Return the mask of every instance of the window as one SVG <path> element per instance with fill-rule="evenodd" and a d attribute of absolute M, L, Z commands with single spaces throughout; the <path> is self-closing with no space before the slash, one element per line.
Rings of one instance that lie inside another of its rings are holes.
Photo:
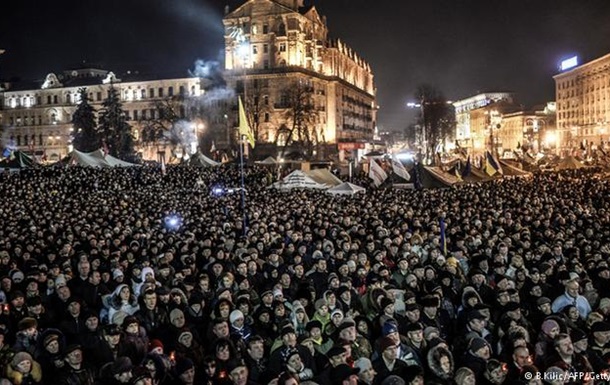
<path fill-rule="evenodd" d="M 181 85 L 180 87 L 179 85 L 179 93 L 181 96 L 185 96 L 185 87 Z"/>
<path fill-rule="evenodd" d="M 51 95 L 48 95 L 47 98 L 47 104 L 51 104 L 52 103 L 52 99 Z"/>
<path fill-rule="evenodd" d="M 279 36 L 283 36 L 286 35 L 286 27 L 284 23 L 281 23 L 279 26 L 278 34 Z"/>
<path fill-rule="evenodd" d="M 252 52 L 254 55 L 258 54 L 258 49 L 257 45 L 253 45 L 252 48 Z"/>
<path fill-rule="evenodd" d="M 96 95 L 96 99 L 97 101 L 101 101 L 102 99 L 102 92 L 97 92 Z"/>
<path fill-rule="evenodd" d="M 286 52 L 286 43 L 280 43 L 279 46 L 279 51 L 282 52 Z"/>
<path fill-rule="evenodd" d="M 154 89 L 152 88 L 150 89 L 149 90 L 149 96 L 150 98 L 154 98 Z"/>
<path fill-rule="evenodd" d="M 36 98 L 36 104 L 38 105 L 42 104 L 41 99 L 40 95 L 39 97 L 38 95 Z"/>
<path fill-rule="evenodd" d="M 55 95 L 53 97 L 53 104 L 58 104 L 58 97 L 59 96 Z"/>
<path fill-rule="evenodd" d="M 269 60 L 267 59 L 265 59 L 263 63 L 263 68 L 265 69 L 269 69 Z"/>
<path fill-rule="evenodd" d="M 145 120 L 146 119 L 146 115 L 147 111 L 148 110 L 144 109 L 143 108 L 141 116 L 142 120 Z"/>
<path fill-rule="evenodd" d="M 168 89 L 168 96 L 170 96 L 170 97 L 174 95 L 173 88 L 171 85 Z"/>
<path fill-rule="evenodd" d="M 138 120 L 138 110 L 134 110 L 133 113 L 133 118 L 134 120 Z"/>
<path fill-rule="evenodd" d="M 265 106 L 268 106 L 269 104 L 269 96 L 267 95 L 266 94 L 263 98 L 263 102 Z"/>
<path fill-rule="evenodd" d="M 65 100 L 66 104 L 70 104 L 72 99 L 70 94 L 67 94 Z"/>
<path fill-rule="evenodd" d="M 265 113 L 264 116 L 264 120 L 265 122 L 269 122 L 270 120 L 270 115 L 269 113 Z"/>
<path fill-rule="evenodd" d="M 164 91 L 163 88 L 159 87 L 158 90 L 158 95 L 161 99 L 164 95 Z"/>
<path fill-rule="evenodd" d="M 17 146 L 21 146 L 21 135 L 17 135 Z"/>
<path fill-rule="evenodd" d="M 42 125 L 42 116 L 39 115 L 38 118 L 38 125 Z"/>
<path fill-rule="evenodd" d="M 268 32 L 269 28 L 267 24 L 264 24 L 263 27 L 263 34 L 268 34 Z"/>
<path fill-rule="evenodd" d="M 264 44 L 263 47 L 263 53 L 268 53 L 268 44 Z"/>
<path fill-rule="evenodd" d="M 39 135 L 39 145 L 42 146 L 43 144 L 43 136 L 41 132 Z"/>
<path fill-rule="evenodd" d="M 145 89 L 141 89 L 141 93 L 140 91 L 141 97 L 142 99 L 146 98 L 146 91 Z"/>

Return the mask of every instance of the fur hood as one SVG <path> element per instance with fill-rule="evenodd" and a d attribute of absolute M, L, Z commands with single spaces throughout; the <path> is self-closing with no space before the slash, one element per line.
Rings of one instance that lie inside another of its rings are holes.
<path fill-rule="evenodd" d="M 480 296 L 474 287 L 470 286 L 468 286 L 464 288 L 461 299 L 463 309 L 469 309 L 468 305 L 467 304 L 467 299 L 471 296 L 475 296 L 479 299 L 478 300 L 479 303 L 483 303 Z"/>
<path fill-rule="evenodd" d="M 444 379 L 449 379 L 453 377 L 454 369 L 454 360 L 451 352 L 443 346 L 438 345 L 429 350 L 427 357 L 427 363 L 430 370 L 432 374 L 439 378 Z M 447 356 L 449 359 L 451 367 L 451 373 L 446 373 L 441 369 L 440 360 L 442 356 Z"/>
<path fill-rule="evenodd" d="M 20 372 L 13 368 L 12 365 L 8 365 L 6 371 L 6 375 L 13 385 L 21 385 L 24 381 L 24 375 Z M 32 365 L 30 373 L 31 380 L 36 383 L 40 382 L 42 378 L 42 370 L 40 366 L 37 361 L 31 360 Z"/>

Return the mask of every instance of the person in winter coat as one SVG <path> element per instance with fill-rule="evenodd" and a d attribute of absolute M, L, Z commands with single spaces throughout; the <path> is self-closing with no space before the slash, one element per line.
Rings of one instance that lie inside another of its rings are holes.
<path fill-rule="evenodd" d="M 119 284 L 110 296 L 105 298 L 104 305 L 105 308 L 102 313 L 106 312 L 106 317 L 102 314 L 102 319 L 112 321 L 115 313 L 121 311 L 129 315 L 133 315 L 140 309 L 136 298 L 132 293 L 130 287 L 126 284 Z"/>
<path fill-rule="evenodd" d="M 39 363 L 46 378 L 56 378 L 65 363 L 63 359 L 64 351 L 66 346 L 63 334 L 62 332 L 56 329 L 46 329 L 41 335 L 39 339 L 35 355 L 36 359 Z"/>
<path fill-rule="evenodd" d="M 15 385 L 28 385 L 39 384 L 42 379 L 42 370 L 38 362 L 36 362 L 28 352 L 20 352 L 15 354 L 10 364 L 6 369 L 6 377 Z"/>
<path fill-rule="evenodd" d="M 122 354 L 130 358 L 134 362 L 141 362 L 147 353 L 149 341 L 145 329 L 139 325 L 138 319 L 134 316 L 128 316 L 123 322 L 123 335 L 122 346 L 123 350 Z"/>
<path fill-rule="evenodd" d="M 430 377 L 426 379 L 428 384 L 439 385 L 451 385 L 453 380 L 454 370 L 454 362 L 452 354 L 447 348 L 442 345 L 437 345 L 428 351 L 427 356 L 427 363 L 430 375 Z"/>

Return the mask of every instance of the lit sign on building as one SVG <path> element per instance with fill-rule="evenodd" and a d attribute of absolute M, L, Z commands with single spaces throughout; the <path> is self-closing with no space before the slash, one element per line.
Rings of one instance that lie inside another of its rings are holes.
<path fill-rule="evenodd" d="M 578 57 L 576 56 L 574 56 L 570 58 L 562 61 L 560 67 L 562 71 L 578 66 Z"/>

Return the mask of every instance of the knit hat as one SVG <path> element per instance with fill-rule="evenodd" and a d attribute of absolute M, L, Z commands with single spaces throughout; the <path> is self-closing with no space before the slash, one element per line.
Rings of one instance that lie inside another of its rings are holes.
<path fill-rule="evenodd" d="M 380 348 L 380 352 L 384 352 L 386 349 L 391 347 L 396 346 L 396 342 L 391 338 L 386 336 L 384 337 L 382 337 L 379 344 Z"/>
<path fill-rule="evenodd" d="M 591 330 L 593 333 L 598 332 L 606 332 L 610 331 L 610 323 L 603 321 L 598 321 L 600 322 L 596 322 L 591 326 Z"/>
<path fill-rule="evenodd" d="M 599 303 L 598 309 L 602 309 L 610 307 L 610 298 L 602 298 Z"/>
<path fill-rule="evenodd" d="M 393 305 L 394 303 L 394 301 L 386 297 L 383 297 L 380 302 L 380 309 L 383 310 L 388 306 Z"/>
<path fill-rule="evenodd" d="M 117 375 L 122 374 L 120 373 L 130 372 L 133 368 L 132 362 L 130 358 L 125 356 L 120 356 L 122 357 L 117 357 L 117 359 L 113 362 L 111 366 L 111 370 L 112 374 Z"/>
<path fill-rule="evenodd" d="M 169 316 L 170 320 L 170 323 L 174 323 L 175 319 L 179 317 L 180 316 L 184 317 L 184 313 L 180 309 L 176 308 L 171 311 Z"/>
<path fill-rule="evenodd" d="M 178 377 L 195 366 L 194 365 L 193 361 L 187 358 L 179 358 L 176 362 L 175 368 L 175 372 Z"/>
<path fill-rule="evenodd" d="M 386 336 L 393 333 L 398 332 L 398 330 L 397 326 L 394 322 L 390 322 L 388 321 L 384 323 L 383 326 L 382 330 L 383 336 Z"/>
<path fill-rule="evenodd" d="M 489 346 L 487 342 L 487 341 L 480 337 L 476 337 L 472 338 L 469 345 L 469 349 L 472 353 L 476 353 L 479 350 L 486 346 Z"/>
<path fill-rule="evenodd" d="M 50 334 L 46 336 L 43 341 L 43 345 L 44 347 L 48 346 L 51 342 L 60 340 L 59 339 L 59 336 L 56 334 Z"/>
<path fill-rule="evenodd" d="M 163 343 L 158 339 L 154 339 L 150 341 L 149 346 L 149 352 L 156 348 L 160 348 L 163 349 L 164 347 Z"/>
<path fill-rule="evenodd" d="M 438 334 L 440 334 L 440 332 L 438 328 L 431 326 L 429 326 L 425 328 L 423 332 L 424 338 L 424 339 L 429 340 L 431 335 L 435 333 Z"/>
<path fill-rule="evenodd" d="M 29 353 L 25 352 L 17 352 L 13 357 L 11 364 L 13 367 L 17 367 L 18 364 L 24 361 L 28 360 L 33 363 L 33 359 L 32 357 Z"/>
<path fill-rule="evenodd" d="M 406 385 L 405 380 L 396 375 L 390 375 L 384 379 L 381 383 L 381 385 Z M 416 366 L 411 366 L 416 369 L 409 369 L 412 367 L 408 367 L 405 375 L 410 379 L 409 384 L 419 376 L 422 376 L 422 371 Z"/>
<path fill-rule="evenodd" d="M 559 328 L 559 325 L 555 320 L 551 319 L 546 319 L 542 324 L 541 329 L 544 333 L 548 335 L 553 328 Z"/>
<path fill-rule="evenodd" d="M 326 300 L 322 298 L 315 301 L 314 307 L 317 312 L 322 306 L 328 306 L 328 304 Z"/>
<path fill-rule="evenodd" d="M 244 319 L 244 315 L 240 310 L 236 309 L 231 312 L 229 318 L 231 324 L 234 324 L 239 318 Z"/>
<path fill-rule="evenodd" d="M 371 360 L 365 357 L 361 357 L 354 362 L 354 367 L 359 369 L 361 374 L 362 373 L 373 368 Z"/>

